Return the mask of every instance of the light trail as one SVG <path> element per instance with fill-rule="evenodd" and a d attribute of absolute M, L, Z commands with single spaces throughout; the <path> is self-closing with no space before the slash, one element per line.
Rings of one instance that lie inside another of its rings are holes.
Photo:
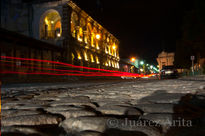
<path fill-rule="evenodd" d="M 12 57 L 6 56 L 1 56 L 2 59 L 12 59 L 17 60 L 30 61 L 45 62 L 49 63 L 56 64 L 64 65 L 70 67 L 82 69 L 94 70 L 97 71 L 112 72 L 120 72 L 118 71 L 107 70 L 103 69 L 93 68 L 81 66 L 78 66 L 70 64 L 59 62 L 52 61 L 46 60 L 35 59 L 27 58 Z"/>
<path fill-rule="evenodd" d="M 13 63 L 13 65 L 5 64 L 0 64 L 12 68 L 15 62 L 16 61 L 9 61 L 5 59 L 7 59 L 11 60 L 28 61 L 40 62 L 52 64 L 56 64 L 64 67 L 65 68 L 70 68 L 83 69 L 87 70 L 100 71 L 98 72 L 90 72 L 78 70 L 72 70 L 58 69 L 48 68 L 29 66 L 23 66 L 26 64 L 27 65 L 36 65 L 32 63 L 22 62 L 23 65 L 18 66 L 14 67 L 18 70 L 14 71 L 10 71 L 8 70 L 4 71 L 0 71 L 1 74 L 20 74 L 27 75 L 25 74 L 32 75 L 52 75 L 61 76 L 65 75 L 70 76 L 83 76 L 90 77 L 88 76 L 95 77 L 93 76 L 100 77 L 104 76 L 109 77 L 109 76 L 114 77 L 149 77 L 153 76 L 153 74 L 147 75 L 131 73 L 118 71 L 107 70 L 103 69 L 86 67 L 82 66 L 78 66 L 70 64 L 59 62 L 52 61 L 46 60 L 35 59 L 27 58 L 12 57 L 6 56 L 1 56 L 1 58 L 0 62 L 7 63 Z M 32 69 L 32 70 L 26 70 L 26 72 L 22 72 L 20 71 L 21 69 L 19 68 L 23 68 Z M 38 70 L 44 71 L 45 72 L 33 71 L 34 70 L 33 69 Z M 41 66 L 40 64 L 39 66 Z"/>

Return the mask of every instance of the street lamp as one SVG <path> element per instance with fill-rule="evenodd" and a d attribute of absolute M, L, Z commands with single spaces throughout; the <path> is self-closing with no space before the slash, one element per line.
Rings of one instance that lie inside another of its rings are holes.
<path fill-rule="evenodd" d="M 136 58 L 134 57 L 133 56 L 130 60 L 131 62 L 135 62 Z"/>
<path fill-rule="evenodd" d="M 100 40 L 101 37 L 100 34 L 96 34 L 96 39 Z"/>
<path fill-rule="evenodd" d="M 112 47 L 115 51 L 116 47 L 114 44 Z"/>
<path fill-rule="evenodd" d="M 144 61 L 140 61 L 140 65 L 144 65 Z"/>

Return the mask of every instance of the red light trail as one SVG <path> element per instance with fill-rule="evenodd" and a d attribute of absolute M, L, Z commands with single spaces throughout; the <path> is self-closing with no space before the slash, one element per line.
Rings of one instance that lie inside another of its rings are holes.
<path fill-rule="evenodd" d="M 1 66 L 12 68 L 16 64 L 15 60 L 24 61 L 42 62 L 43 63 L 55 64 L 59 65 L 57 67 L 62 66 L 65 68 L 69 68 L 81 69 L 81 70 L 73 70 L 57 69 L 51 68 L 37 67 L 31 66 L 36 64 L 26 63 L 28 62 L 22 62 L 18 67 L 17 65 L 16 71 L 8 70 L 8 69 L 0 71 L 1 74 L 13 74 L 32 75 L 46 75 L 65 76 L 78 76 L 95 77 L 93 76 L 100 77 L 110 77 L 108 76 L 115 77 L 148 77 L 153 76 L 153 74 L 149 75 L 143 75 L 132 73 L 116 71 L 102 69 L 86 67 L 82 66 L 78 66 L 70 64 L 60 62 L 45 60 L 36 59 L 26 58 L 13 57 L 5 56 L 1 56 L 1 59 L 3 60 L 0 60 L 1 64 Z M 97 71 L 99 72 L 90 72 L 82 71 L 82 69 L 85 70 L 90 70 Z M 37 71 L 32 71 L 27 69 L 30 69 L 41 70 L 41 72 Z M 6 64 L 8 63 L 14 63 L 12 64 Z M 23 72 L 20 70 L 24 70 L 24 72 Z M 27 66 L 24 65 L 29 65 Z M 26 68 L 27 70 L 24 69 Z"/>

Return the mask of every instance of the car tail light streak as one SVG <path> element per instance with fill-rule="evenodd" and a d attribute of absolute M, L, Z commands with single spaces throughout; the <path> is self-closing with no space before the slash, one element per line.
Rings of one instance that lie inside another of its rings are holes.
<path fill-rule="evenodd" d="M 141 74 L 124 72 L 118 71 L 110 70 L 95 68 L 86 67 L 82 66 L 78 66 L 66 63 L 53 61 L 36 59 L 28 58 L 13 57 L 7 56 L 1 56 L 0 62 L 1 74 L 13 74 L 32 75 L 44 75 L 67 76 L 76 76 L 95 77 L 136 77 L 150 77 L 154 75 L 145 75 Z M 17 63 L 18 61 L 20 65 L 16 65 Z M 39 61 L 41 65 L 37 64 Z"/>

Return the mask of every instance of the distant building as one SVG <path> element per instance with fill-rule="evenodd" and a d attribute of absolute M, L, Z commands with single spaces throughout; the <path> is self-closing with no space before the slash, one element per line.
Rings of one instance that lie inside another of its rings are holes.
<path fill-rule="evenodd" d="M 175 53 L 168 53 L 164 51 L 163 51 L 159 54 L 158 55 L 157 61 L 158 63 L 160 71 L 163 67 L 164 66 L 174 65 L 174 59 Z"/>
<path fill-rule="evenodd" d="M 125 60 L 123 60 L 121 59 L 119 63 L 120 65 L 120 71 L 125 72 L 134 73 L 138 73 L 138 70 L 135 65 L 134 65 L 130 63 Z"/>
<path fill-rule="evenodd" d="M 49 43 L 62 49 L 64 51 L 54 57 L 59 59 L 57 60 L 50 57 L 53 55 L 52 51 L 45 53 L 39 49 L 42 47 L 39 47 L 38 51 L 31 50 L 27 52 L 22 45 L 22 49 L 18 48 L 11 48 L 7 50 L 8 45 L 0 50 L 0 54 L 18 57 L 45 59 L 49 60 L 62 61 L 64 62 L 82 66 L 98 68 L 114 70 L 119 70 L 119 42 L 117 38 L 112 35 L 109 31 L 104 28 L 90 16 L 70 0 L 1 0 L 1 27 L 8 30 L 16 32 L 35 39 L 40 40 L 45 43 Z"/>
<path fill-rule="evenodd" d="M 201 70 L 205 75 L 205 58 L 201 58 L 199 61 L 199 69 L 201 69 Z"/>

